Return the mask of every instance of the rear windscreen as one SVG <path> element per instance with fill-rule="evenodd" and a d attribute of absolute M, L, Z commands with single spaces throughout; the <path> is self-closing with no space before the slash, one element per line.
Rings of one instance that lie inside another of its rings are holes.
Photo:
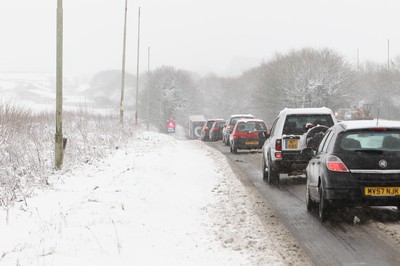
<path fill-rule="evenodd" d="M 219 123 L 215 123 L 215 127 L 222 128 L 224 126 L 225 122 L 217 122 Z"/>
<path fill-rule="evenodd" d="M 259 131 L 266 131 L 266 127 L 264 123 L 260 122 L 257 122 L 251 121 L 249 122 L 242 122 L 238 124 L 237 131 L 242 132 Z"/>
<path fill-rule="evenodd" d="M 293 115 L 287 115 L 283 130 L 283 134 L 290 134 L 301 135 L 307 132 L 306 123 L 310 123 L 314 126 L 321 125 L 325 126 L 330 127 L 334 125 L 332 118 L 329 114 L 297 114 Z"/>
<path fill-rule="evenodd" d="M 249 116 L 248 116 L 245 116 L 241 117 L 236 117 L 231 119 L 230 124 L 231 126 L 232 124 L 232 126 L 236 124 L 236 122 L 240 119 L 245 119 L 254 118 Z"/>
<path fill-rule="evenodd" d="M 400 131 L 386 130 L 367 130 L 363 131 L 354 131 L 343 133 L 343 137 L 339 139 L 339 146 L 342 150 L 351 151 L 373 150 L 382 151 L 391 151 L 400 152 Z"/>

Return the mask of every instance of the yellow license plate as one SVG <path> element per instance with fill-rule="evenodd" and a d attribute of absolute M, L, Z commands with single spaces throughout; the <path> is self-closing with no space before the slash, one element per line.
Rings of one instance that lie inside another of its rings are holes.
<path fill-rule="evenodd" d="M 257 145 L 260 143 L 257 141 L 246 141 L 245 144 L 248 145 Z"/>
<path fill-rule="evenodd" d="M 366 187 L 365 186 L 364 191 L 365 196 L 400 196 L 400 187 Z"/>
<path fill-rule="evenodd" d="M 287 139 L 287 149 L 298 149 L 298 139 Z"/>

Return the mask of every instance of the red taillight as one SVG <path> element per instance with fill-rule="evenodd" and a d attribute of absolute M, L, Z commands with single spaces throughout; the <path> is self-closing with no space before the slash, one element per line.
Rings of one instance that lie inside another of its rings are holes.
<path fill-rule="evenodd" d="M 282 153 L 280 152 L 276 152 L 275 154 L 275 158 L 280 159 L 282 158 Z"/>
<path fill-rule="evenodd" d="M 341 160 L 341 159 L 336 156 L 332 155 L 331 155 L 326 158 L 326 163 L 328 170 L 338 172 L 349 172 L 348 168 L 346 166 Z"/>
<path fill-rule="evenodd" d="M 277 139 L 276 141 L 275 148 L 276 151 L 281 151 L 282 149 L 282 140 L 281 139 Z"/>
<path fill-rule="evenodd" d="M 387 128 L 371 128 L 372 131 L 387 131 Z"/>
<path fill-rule="evenodd" d="M 212 130 L 215 131 L 220 129 L 217 127 L 213 127 Z"/>
<path fill-rule="evenodd" d="M 225 128 L 229 131 L 231 130 L 231 126 L 229 125 Z"/>

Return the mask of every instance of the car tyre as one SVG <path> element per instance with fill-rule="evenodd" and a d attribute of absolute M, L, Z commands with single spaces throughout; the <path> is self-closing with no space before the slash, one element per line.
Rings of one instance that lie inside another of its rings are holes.
<path fill-rule="evenodd" d="M 279 181 L 279 172 L 275 171 L 271 166 L 271 165 L 270 161 L 268 167 L 267 180 L 268 184 L 278 183 Z"/>
<path fill-rule="evenodd" d="M 230 141 L 228 136 L 226 139 L 225 137 L 225 145 L 228 146 L 229 146 Z"/>
<path fill-rule="evenodd" d="M 322 184 L 320 184 L 318 189 L 319 193 L 319 197 L 318 212 L 319 217 L 322 222 L 324 222 L 327 220 L 328 216 L 328 203 L 326 199 L 325 198 L 325 192 L 323 188 Z"/>
<path fill-rule="evenodd" d="M 308 186 L 306 188 L 306 207 L 308 212 L 309 210 L 309 212 L 315 209 L 316 207 L 316 203 L 311 199 L 310 192 Z"/>
<path fill-rule="evenodd" d="M 268 180 L 268 173 L 266 171 L 266 165 L 265 160 L 266 159 L 262 158 L 262 166 L 263 180 Z"/>
<path fill-rule="evenodd" d="M 231 147 L 232 153 L 236 154 L 237 152 L 237 148 L 233 143 Z"/>

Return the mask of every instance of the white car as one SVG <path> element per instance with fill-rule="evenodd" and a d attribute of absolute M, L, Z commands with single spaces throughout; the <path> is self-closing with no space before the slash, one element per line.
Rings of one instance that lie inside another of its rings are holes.
<path fill-rule="evenodd" d="M 230 135 L 236 123 L 239 119 L 254 119 L 255 117 L 251 114 L 234 114 L 236 115 L 231 115 L 226 121 L 225 125 L 223 129 L 223 138 L 222 142 L 227 146 L 231 145 L 230 144 Z"/>
<path fill-rule="evenodd" d="M 304 174 L 311 156 L 307 149 L 306 140 L 306 133 L 312 128 L 318 126 L 323 127 L 326 129 L 337 123 L 336 119 L 331 109 L 323 107 L 321 108 L 286 108 L 281 111 L 273 123 L 268 137 L 262 149 L 262 165 L 263 179 L 268 181 L 269 184 L 279 181 L 279 173 L 286 173 L 290 175 L 297 174 Z"/>

